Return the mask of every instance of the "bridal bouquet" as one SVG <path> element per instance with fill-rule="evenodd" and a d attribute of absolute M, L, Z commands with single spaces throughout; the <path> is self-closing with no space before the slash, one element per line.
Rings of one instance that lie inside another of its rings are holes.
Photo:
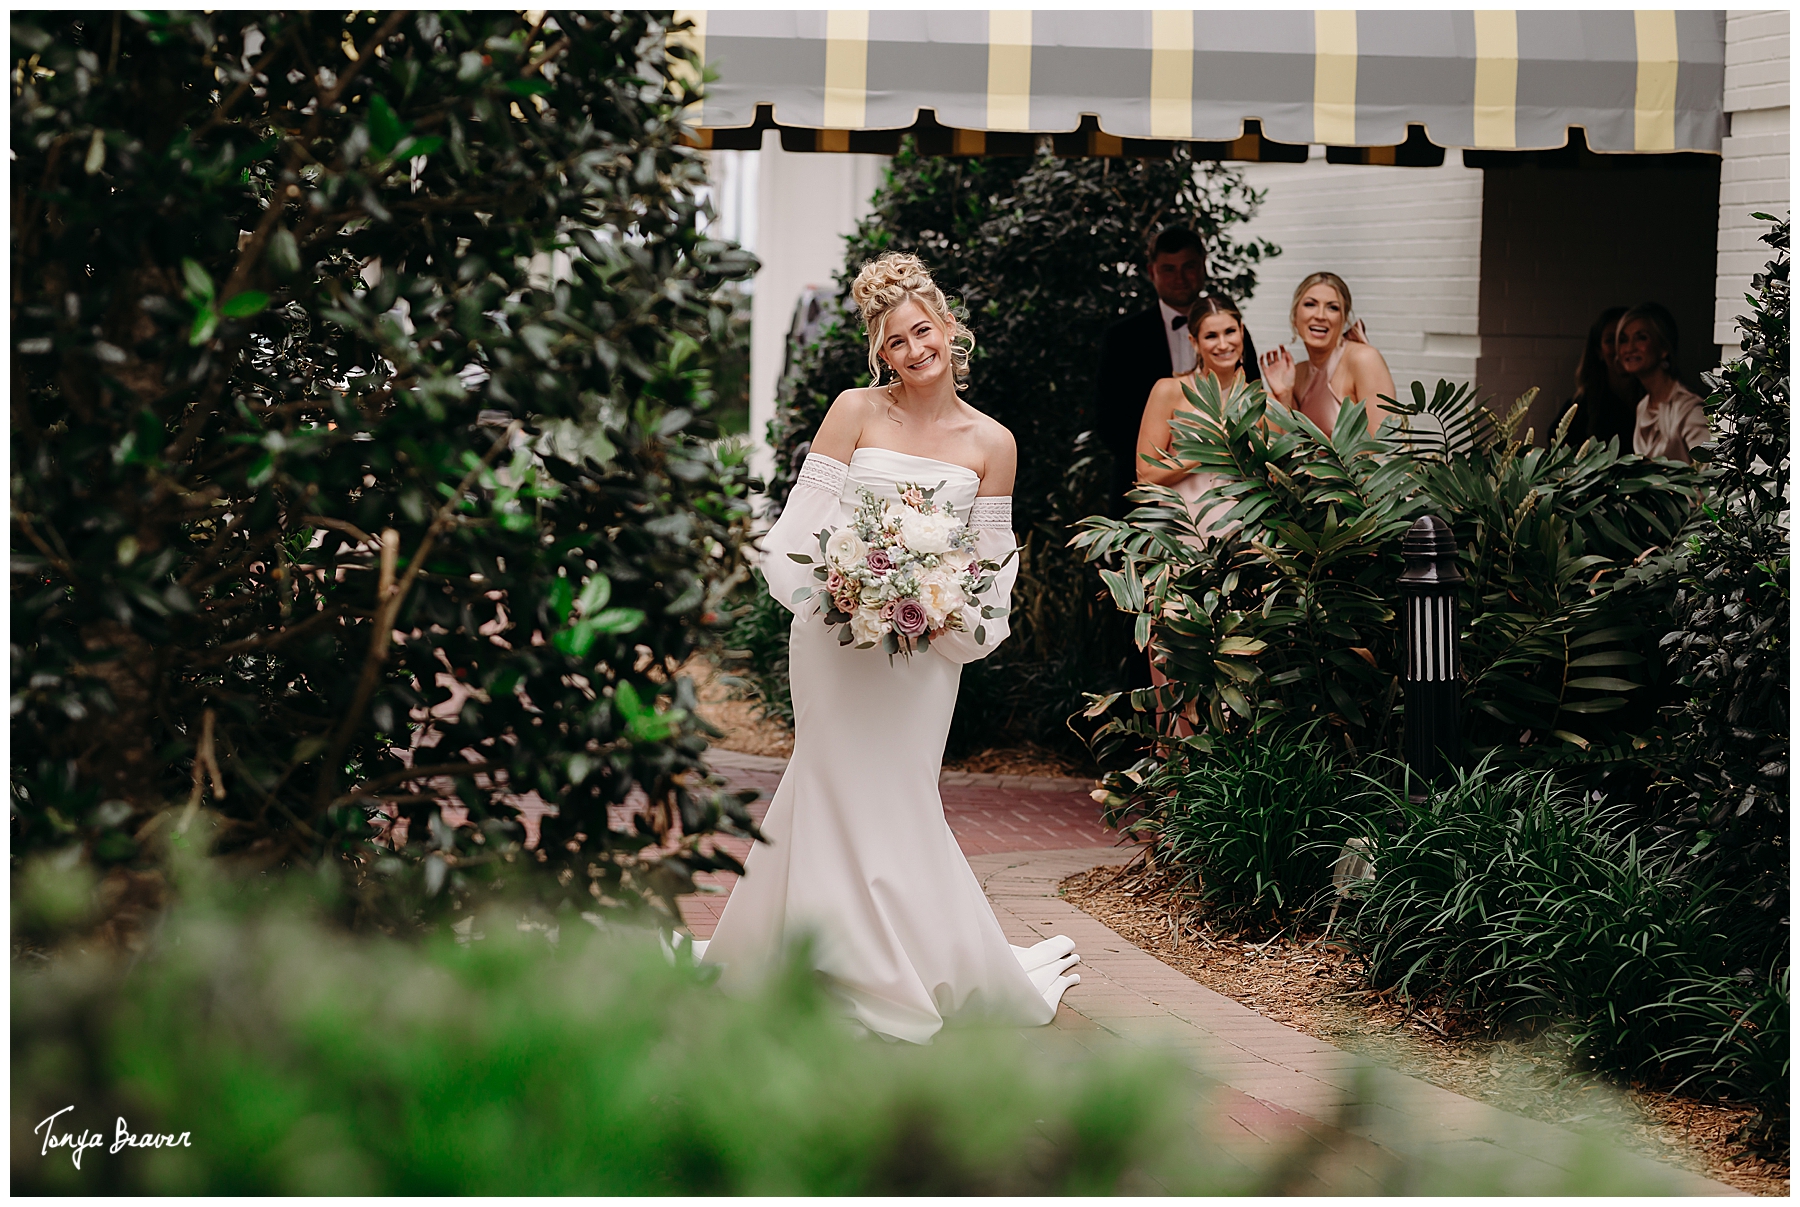
<path fill-rule="evenodd" d="M 978 597 L 990 589 L 1001 564 L 974 556 L 974 533 L 949 507 L 933 500 L 937 489 L 902 483 L 898 502 L 879 499 L 865 487 L 850 526 L 819 532 L 820 564 L 808 555 L 789 553 L 791 560 L 812 566 L 822 584 L 807 594 L 818 597 L 828 626 L 840 627 L 839 644 L 864 649 L 879 645 L 890 657 L 928 651 L 931 640 L 947 632 L 966 632 L 971 622 L 967 610 L 978 608 L 981 620 L 1003 615 L 1004 609 L 979 605 Z M 977 643 L 985 644 L 985 627 L 975 620 L 973 634 Z"/>

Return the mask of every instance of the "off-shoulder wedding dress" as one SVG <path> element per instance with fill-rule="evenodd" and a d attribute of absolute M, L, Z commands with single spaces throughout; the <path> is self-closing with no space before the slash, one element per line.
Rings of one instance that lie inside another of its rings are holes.
<path fill-rule="evenodd" d="M 754 846 L 710 943 L 693 945 L 703 963 L 721 966 L 722 988 L 747 987 L 779 960 L 792 939 L 811 934 L 814 964 L 857 1021 L 879 1035 L 923 1044 L 949 1020 L 1037 1026 L 1051 1021 L 1064 990 L 1078 982 L 1072 940 L 1058 936 L 1028 949 L 1010 946 L 944 816 L 937 780 L 964 663 L 987 655 L 1009 632 L 1005 617 L 985 620 L 985 645 L 968 633 L 947 633 L 911 659 L 841 645 L 809 601 L 790 624 L 790 674 L 795 716 L 795 750 L 761 827 L 770 843 Z M 976 528 L 978 556 L 999 562 L 1014 550 L 1010 498 L 977 498 L 978 475 L 962 466 L 884 449 L 860 448 L 847 465 L 815 453 L 808 457 L 782 515 L 764 539 L 764 569 L 773 597 L 792 609 L 797 591 L 818 586 L 809 567 L 790 560 L 788 552 L 818 555 L 817 532 L 850 523 L 860 487 L 896 500 L 902 483 L 941 488 L 937 495 Z M 1017 569 L 1010 560 L 982 602 L 1006 608 Z"/>

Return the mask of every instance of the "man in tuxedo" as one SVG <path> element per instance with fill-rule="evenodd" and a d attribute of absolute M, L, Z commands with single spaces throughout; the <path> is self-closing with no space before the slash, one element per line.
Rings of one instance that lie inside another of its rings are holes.
<path fill-rule="evenodd" d="M 1095 399 L 1096 432 L 1113 457 L 1113 472 L 1108 511 L 1119 518 L 1129 509 L 1124 496 L 1136 479 L 1136 445 L 1141 418 L 1151 389 L 1162 378 L 1192 371 L 1196 359 L 1186 331 L 1186 313 L 1207 284 L 1205 245 L 1199 234 L 1185 227 L 1170 227 L 1160 232 L 1148 247 L 1148 278 L 1157 297 L 1157 305 L 1111 326 L 1103 336 Z"/>
<path fill-rule="evenodd" d="M 1095 432 L 1113 457 L 1108 513 L 1121 519 L 1131 507 L 1124 496 L 1135 482 L 1137 434 L 1148 397 L 1157 380 L 1194 369 L 1195 355 L 1186 330 L 1186 314 L 1207 283 L 1205 244 L 1198 234 L 1185 227 L 1167 227 L 1147 246 L 1148 278 L 1158 299 L 1155 306 L 1116 323 L 1104 333 L 1094 400 Z M 1150 687 L 1149 663 L 1141 654 L 1127 658 L 1124 667 L 1127 688 Z M 1120 613 L 1122 638 L 1129 644 L 1133 627 L 1130 617 Z"/>

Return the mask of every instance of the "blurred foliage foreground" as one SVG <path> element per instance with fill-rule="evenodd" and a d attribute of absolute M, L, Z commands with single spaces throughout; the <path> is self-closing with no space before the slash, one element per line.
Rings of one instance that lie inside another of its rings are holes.
<path fill-rule="evenodd" d="M 346 874 L 345 919 L 392 929 L 430 921 L 505 875 L 579 910 L 671 902 L 698 869 L 733 864 L 695 845 L 711 829 L 754 830 L 740 803 L 707 780 L 691 687 L 675 675 L 734 572 L 745 506 L 742 464 L 718 440 L 704 346 L 727 341 L 733 306 L 723 287 L 755 270 L 742 250 L 705 237 L 704 160 L 679 141 L 695 74 L 655 13 L 18 13 L 13 20 L 11 831 L 14 871 L 98 870 L 109 902 L 156 910 L 158 845 L 205 807 L 222 820 L 218 851 L 263 868 L 338 865 Z M 531 797 L 552 808 L 536 851 L 523 851 L 516 805 Z"/>
<path fill-rule="evenodd" d="M 800 957 L 751 1001 L 726 999 L 689 963 L 666 958 L 650 931 L 570 920 L 558 932 L 493 904 L 467 927 L 418 945 L 329 925 L 330 893 L 299 888 L 313 878 L 205 880 L 218 865 L 177 857 L 181 899 L 141 960 L 69 955 L 12 978 L 12 1187 L 16 1193 L 488 1194 L 1269 1193 L 1329 1185 L 1332 1161 L 1352 1160 L 1392 1192 L 1656 1192 L 1658 1171 L 1585 1141 L 1565 1182 L 1524 1186 L 1496 1148 L 1490 1165 L 1399 1161 L 1390 1147 L 1329 1153 L 1299 1136 L 1232 1157 L 1215 1146 L 1205 1092 L 1181 1062 L 1141 1050 L 1046 1059 L 1031 1038 L 1012 1031 L 955 1031 L 922 1048 L 854 1035 Z M 120 1117 L 133 1135 L 189 1133 L 187 1146 L 112 1150 Z M 99 1137 L 85 1152 L 44 1147 L 44 1122 L 55 1132 Z"/>

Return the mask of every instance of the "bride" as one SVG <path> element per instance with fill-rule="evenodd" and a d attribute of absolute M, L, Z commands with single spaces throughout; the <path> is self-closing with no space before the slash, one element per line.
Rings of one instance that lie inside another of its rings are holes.
<path fill-rule="evenodd" d="M 959 398 L 974 342 L 917 256 L 888 253 L 862 267 L 852 292 L 868 333 L 871 380 L 881 384 L 840 394 L 821 425 L 786 507 L 763 542 L 765 575 L 775 600 L 797 610 L 790 629 L 790 669 L 795 721 L 794 753 L 761 826 L 769 844 L 754 846 L 710 943 L 693 944 L 702 963 L 720 966 L 725 989 L 747 986 L 779 962 L 790 939 L 811 933 L 814 965 L 854 1019 L 881 1036 L 923 1044 L 950 1019 L 1020 1025 L 1048 1024 L 1065 989 L 1078 982 L 1072 940 L 1058 936 L 1028 949 L 1011 947 L 944 817 L 937 781 L 963 664 L 988 655 L 1009 630 L 1005 619 L 969 619 L 964 631 L 933 632 L 928 651 L 907 658 L 840 645 L 804 592 L 818 585 L 810 569 L 787 556 L 819 553 L 818 532 L 848 524 L 862 487 L 893 501 L 907 484 L 932 489 L 975 529 L 977 558 L 1008 561 L 983 601 L 1005 609 L 1017 569 L 1010 511 L 1017 452 L 1009 431 Z"/>

